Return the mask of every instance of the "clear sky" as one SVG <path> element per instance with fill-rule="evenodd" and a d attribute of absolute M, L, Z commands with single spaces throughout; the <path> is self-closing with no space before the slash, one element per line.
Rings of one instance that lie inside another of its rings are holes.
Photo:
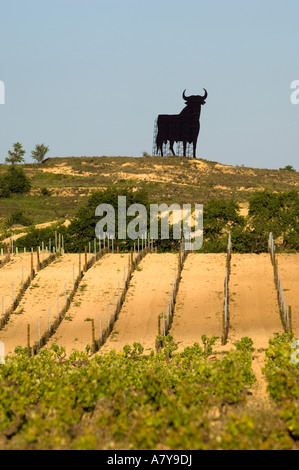
<path fill-rule="evenodd" d="M 197 156 L 222 163 L 268 168 L 278 168 L 291 163 L 298 171 L 299 131 L 299 106 L 291 103 L 291 82 L 299 79 L 299 0 L 51 0 L 0 0 L 0 79 L 5 85 L 5 104 L 0 104 L 0 163 L 4 161 L 14 142 L 21 141 L 26 151 L 26 162 L 32 162 L 31 152 L 37 143 L 43 143 L 51 147 L 48 156 L 141 156 L 144 151 L 151 154 L 154 120 L 158 114 L 177 114 L 184 106 L 181 93 L 187 88 L 187 94 L 202 94 L 205 87 L 209 94 L 201 116 L 201 132 L 199 136 Z"/>

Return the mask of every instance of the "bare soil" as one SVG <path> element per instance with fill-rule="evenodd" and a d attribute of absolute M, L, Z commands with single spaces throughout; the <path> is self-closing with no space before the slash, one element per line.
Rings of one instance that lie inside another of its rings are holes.
<path fill-rule="evenodd" d="M 127 343 L 132 346 L 135 341 L 139 343 L 145 348 L 145 354 L 155 349 L 155 341 L 158 334 L 158 317 L 166 307 L 172 287 L 172 283 L 175 277 L 175 269 L 178 264 L 178 255 L 169 253 L 165 254 L 157 254 L 153 253 L 146 256 L 141 262 L 138 269 L 133 274 L 130 285 L 120 316 L 115 325 L 113 333 L 100 352 L 106 352 L 112 349 L 120 352 Z"/>
<path fill-rule="evenodd" d="M 75 277 L 77 277 L 79 272 L 79 256 L 76 254 L 68 254 L 62 256 L 38 273 L 27 290 L 17 310 L 13 313 L 9 322 L 4 329 L 0 331 L 0 340 L 4 342 L 6 354 L 13 353 L 17 346 L 27 347 L 27 325 L 30 324 L 31 336 L 31 346 L 38 341 L 38 318 L 40 318 L 40 326 L 41 336 L 49 327 L 49 309 L 50 307 L 51 323 L 57 316 L 57 296 L 59 296 L 59 308 L 61 310 L 65 303 L 65 282 L 68 296 L 73 287 L 73 265 L 75 268 Z M 0 270 L 0 276 L 2 276 L 2 270 Z"/>
<path fill-rule="evenodd" d="M 187 346 L 191 346 L 196 342 L 201 343 L 202 334 L 208 337 L 215 335 L 221 339 L 224 296 L 224 287 L 226 258 L 226 254 L 189 254 L 185 262 L 176 302 L 172 328 L 170 333 L 179 346 L 179 350 L 183 349 Z"/>
<path fill-rule="evenodd" d="M 127 273 L 129 255 L 125 254 L 107 254 L 97 262 L 86 272 L 82 281 L 65 318 L 60 325 L 56 333 L 50 340 L 47 347 L 50 347 L 54 343 L 65 348 L 67 354 L 71 353 L 73 349 L 84 351 L 87 345 L 92 345 L 92 325 L 91 320 L 94 320 L 95 330 L 95 338 L 100 339 L 100 315 L 102 331 L 107 327 L 108 321 L 108 310 L 107 306 L 109 303 L 109 322 L 112 318 L 113 314 L 113 294 L 116 306 L 118 295 L 118 284 L 120 287 L 120 295 L 122 294 L 124 286 L 124 267 Z"/>
<path fill-rule="evenodd" d="M 230 328 L 229 339 L 230 343 L 240 339 L 246 336 L 253 339 L 255 348 L 266 348 L 270 337 L 276 332 L 282 332 L 283 330 L 280 318 L 276 291 L 274 281 L 273 269 L 269 254 L 233 254 L 231 262 L 231 275 L 229 287 L 230 297 L 229 311 L 230 313 Z"/>

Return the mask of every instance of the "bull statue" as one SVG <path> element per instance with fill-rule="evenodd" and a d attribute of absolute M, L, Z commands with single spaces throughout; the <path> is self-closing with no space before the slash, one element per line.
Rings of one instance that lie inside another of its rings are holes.
<path fill-rule="evenodd" d="M 174 142 L 183 141 L 183 156 L 186 156 L 186 152 L 187 142 L 193 144 L 193 158 L 196 158 L 196 146 L 200 128 L 200 122 L 201 106 L 205 104 L 205 101 L 208 95 L 207 91 L 204 89 L 205 92 L 203 96 L 198 95 L 186 96 L 184 91 L 182 95 L 183 99 L 185 100 L 186 106 L 179 115 L 159 115 L 157 119 L 157 124 L 158 130 L 156 140 L 157 153 L 160 151 L 163 157 L 163 144 L 169 141 L 171 153 L 175 156 L 175 153 L 173 148 Z"/>

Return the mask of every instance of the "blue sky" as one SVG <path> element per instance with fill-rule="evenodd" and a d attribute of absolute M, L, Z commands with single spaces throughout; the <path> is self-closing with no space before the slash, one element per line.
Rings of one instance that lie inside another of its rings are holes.
<path fill-rule="evenodd" d="M 14 142 L 21 141 L 26 151 L 26 162 L 32 162 L 30 154 L 37 143 L 44 143 L 50 147 L 49 156 L 142 156 L 143 150 L 151 154 L 154 120 L 158 114 L 177 114 L 183 109 L 182 91 L 187 88 L 187 94 L 203 94 L 203 86 L 210 93 L 202 112 L 197 157 L 219 162 L 263 168 L 277 168 L 290 164 L 299 170 L 298 160 L 299 138 L 299 105 L 290 104 L 291 82 L 299 79 L 298 55 L 299 43 L 299 0 L 225 0 L 146 0 L 13 0 L 9 2 L 0 0 L 0 81 L 5 82 L 5 104 L 0 106 L 0 163 L 4 161 Z"/>

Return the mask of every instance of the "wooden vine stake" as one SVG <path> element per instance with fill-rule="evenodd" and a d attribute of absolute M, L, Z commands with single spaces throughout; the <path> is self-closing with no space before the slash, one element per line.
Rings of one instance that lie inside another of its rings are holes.
<path fill-rule="evenodd" d="M 133 266 L 133 246 L 131 249 L 131 254 L 130 252 L 131 258 L 131 266 Z"/>
<path fill-rule="evenodd" d="M 33 280 L 34 276 L 34 267 L 33 256 L 33 252 L 31 252 L 31 273 L 30 277 L 31 275 L 31 280 Z"/>
<path fill-rule="evenodd" d="M 289 333 L 293 334 L 291 333 L 293 332 L 292 325 L 292 309 L 290 305 L 289 307 Z"/>
<path fill-rule="evenodd" d="M 95 350 L 95 344 L 96 346 L 95 337 L 95 328 L 94 319 L 91 320 L 92 328 L 92 349 L 94 353 Z"/>
<path fill-rule="evenodd" d="M 85 246 L 85 270 L 87 267 L 87 246 Z"/>
<path fill-rule="evenodd" d="M 36 247 L 37 257 L 37 268 L 39 271 L 40 267 L 40 258 L 39 251 L 39 247 Z"/>

